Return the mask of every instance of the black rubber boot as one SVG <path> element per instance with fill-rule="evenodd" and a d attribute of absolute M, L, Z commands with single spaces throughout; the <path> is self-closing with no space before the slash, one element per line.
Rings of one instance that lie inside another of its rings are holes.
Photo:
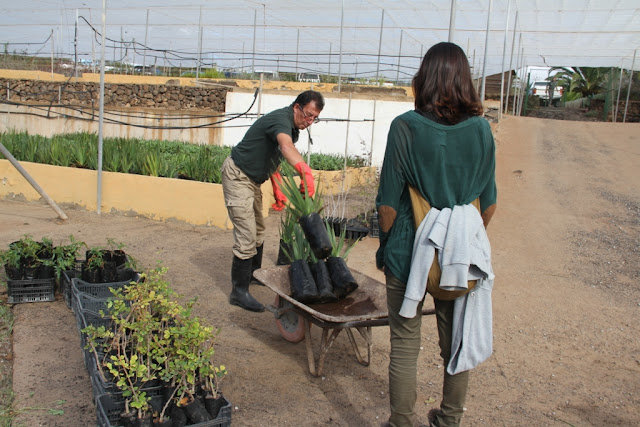
<path fill-rule="evenodd" d="M 248 290 L 252 275 L 252 266 L 253 258 L 242 260 L 234 255 L 232 266 L 232 291 L 229 298 L 230 304 L 235 305 L 250 311 L 259 312 L 264 311 L 264 306 L 249 294 Z"/>
<path fill-rule="evenodd" d="M 264 242 L 263 244 L 257 247 L 257 253 L 252 258 L 252 272 L 262 267 L 262 262 L 263 252 Z M 257 280 L 252 276 L 251 282 L 249 283 L 256 285 L 264 286 L 262 283 Z"/>

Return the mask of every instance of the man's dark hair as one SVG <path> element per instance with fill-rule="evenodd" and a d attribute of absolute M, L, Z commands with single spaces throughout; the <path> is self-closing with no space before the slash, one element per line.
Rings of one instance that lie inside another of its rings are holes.
<path fill-rule="evenodd" d="M 306 106 L 309 102 L 315 101 L 316 107 L 321 111 L 324 107 L 324 99 L 321 93 L 312 90 L 308 90 L 299 94 L 295 100 L 291 105 L 298 104 L 302 107 Z"/>
<path fill-rule="evenodd" d="M 431 47 L 426 53 L 418 70 L 412 81 L 412 86 L 414 93 L 416 110 L 425 113 L 429 112 L 453 125 L 470 116 L 477 116 L 482 115 L 483 109 L 477 93 L 473 85 L 468 60 L 462 49 L 454 43 L 442 42 Z"/>

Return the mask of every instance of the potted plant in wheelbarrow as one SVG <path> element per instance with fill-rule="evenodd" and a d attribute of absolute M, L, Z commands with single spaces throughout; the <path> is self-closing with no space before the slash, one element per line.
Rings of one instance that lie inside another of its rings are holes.
<path fill-rule="evenodd" d="M 318 190 L 313 197 L 308 194 L 307 185 L 304 186 L 304 194 L 300 191 L 296 183 L 293 174 L 283 177 L 282 190 L 286 197 L 288 198 L 293 215 L 297 219 L 314 254 L 319 259 L 323 259 L 330 255 L 331 251 L 331 245 L 325 224 L 322 218 L 319 214 L 323 208 L 322 198 Z"/>
<path fill-rule="evenodd" d="M 358 285 L 346 263 L 346 259 L 349 253 L 360 239 L 350 242 L 345 237 L 346 229 L 342 229 L 339 236 L 334 235 L 332 224 L 326 223 L 327 231 L 329 235 L 332 246 L 331 256 L 327 258 L 327 265 L 331 279 L 333 283 L 333 291 L 336 297 L 340 300 L 358 288 Z"/>

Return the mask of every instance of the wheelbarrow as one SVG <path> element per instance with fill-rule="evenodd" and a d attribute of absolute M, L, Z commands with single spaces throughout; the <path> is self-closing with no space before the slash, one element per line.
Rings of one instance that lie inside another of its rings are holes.
<path fill-rule="evenodd" d="M 266 308 L 275 315 L 276 324 L 280 333 L 285 340 L 295 343 L 305 340 L 309 371 L 312 376 L 322 376 L 325 358 L 329 350 L 341 331 L 345 330 L 357 360 L 362 366 L 369 366 L 371 358 L 372 337 L 371 328 L 375 326 L 385 326 L 389 324 L 386 300 L 386 289 L 384 284 L 355 270 L 351 272 L 359 286 L 355 291 L 339 301 L 321 304 L 304 304 L 291 297 L 289 269 L 288 265 L 257 269 L 254 273 L 254 278 L 277 294 L 274 305 L 267 305 Z M 319 352 L 314 353 L 311 331 L 311 323 L 322 329 Z M 422 315 L 430 315 L 436 313 L 431 307 L 422 310 Z M 358 332 L 363 343 L 358 343 L 354 331 Z"/>

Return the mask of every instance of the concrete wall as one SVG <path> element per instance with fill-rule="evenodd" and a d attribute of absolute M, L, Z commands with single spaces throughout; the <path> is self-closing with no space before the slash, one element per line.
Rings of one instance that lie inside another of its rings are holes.
<path fill-rule="evenodd" d="M 160 221 L 177 220 L 196 225 L 214 226 L 231 230 L 232 226 L 228 218 L 221 185 L 194 181 L 108 172 L 103 172 L 102 181 L 101 210 L 105 212 L 114 211 L 129 213 Z M 76 205 L 91 211 L 97 211 L 97 172 L 90 170 L 46 165 L 27 162 L 20 163 L 32 177 L 55 202 L 63 206 L 67 204 Z M 11 198 L 18 198 L 30 201 L 40 200 L 40 196 L 8 160 L 0 160 L 0 199 Z M 334 172 L 314 171 L 318 187 L 323 189 L 323 194 L 329 195 L 341 192 L 343 175 L 341 171 Z M 375 179 L 375 168 L 351 169 L 344 176 L 346 188 Z M 268 216 L 270 207 L 274 200 L 270 181 L 266 181 L 262 186 L 263 198 L 263 216 Z"/>
<path fill-rule="evenodd" d="M 155 118 L 148 118 L 136 117 L 136 110 L 129 110 L 130 116 L 113 116 L 106 113 L 103 131 L 105 137 L 137 138 L 149 140 L 172 140 L 198 144 L 221 145 L 223 128 L 193 128 L 197 126 L 209 123 L 214 119 L 208 118 L 187 118 L 177 120 L 171 117 L 176 112 L 162 111 L 154 113 Z M 5 113 L 0 113 L 0 132 L 11 131 L 23 131 L 48 137 L 58 134 L 79 132 L 98 133 L 98 125 L 97 110 L 95 121 L 72 119 L 65 115 L 70 112 L 65 108 L 52 108 L 52 118 L 47 118 L 47 107 L 35 109 L 27 107 L 5 105 L 0 108 Z M 154 129 L 147 126 L 163 126 L 186 127 L 189 129 Z M 110 123 L 110 118 L 124 123 Z"/>
<path fill-rule="evenodd" d="M 301 151 L 306 152 L 343 155 L 368 157 L 372 152 L 372 165 L 381 166 L 385 151 L 387 135 L 391 121 L 398 115 L 413 109 L 413 101 L 398 101 L 352 98 L 349 110 L 349 98 L 326 95 L 325 100 L 325 107 L 320 116 L 321 122 L 309 127 L 314 145 L 309 144 L 307 131 L 301 131 L 297 147 Z M 263 94 L 261 102 L 256 102 L 249 112 L 254 114 L 265 113 L 291 104 L 298 93 L 292 92 L 286 95 L 269 93 Z M 248 126 L 255 121 L 255 117 L 234 120 L 234 125 L 244 127 L 224 127 L 222 144 L 232 146 L 241 140 Z M 243 112 L 251 105 L 254 93 L 227 92 L 226 110 L 228 114 Z M 348 117 L 353 122 L 345 122 Z"/>

